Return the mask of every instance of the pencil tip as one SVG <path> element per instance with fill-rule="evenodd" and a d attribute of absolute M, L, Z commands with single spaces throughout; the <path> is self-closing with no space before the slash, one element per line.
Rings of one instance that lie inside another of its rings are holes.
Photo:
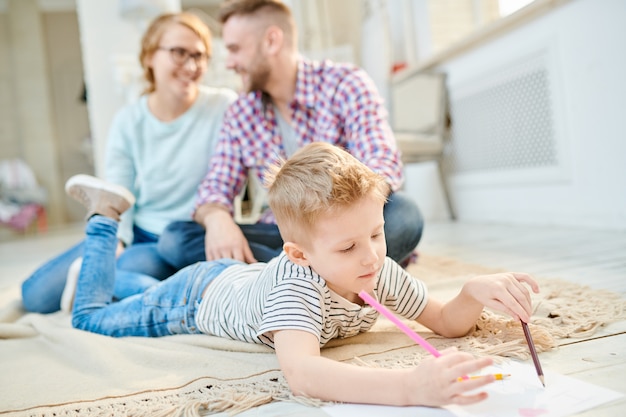
<path fill-rule="evenodd" d="M 539 378 L 544 388 L 545 388 L 546 385 L 545 384 L 544 376 L 542 375 L 540 375 Z"/>

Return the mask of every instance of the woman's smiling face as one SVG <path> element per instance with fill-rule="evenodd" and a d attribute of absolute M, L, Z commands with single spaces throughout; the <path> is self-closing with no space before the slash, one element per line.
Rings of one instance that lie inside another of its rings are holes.
<path fill-rule="evenodd" d="M 171 49 L 184 50 L 188 54 L 207 54 L 206 48 L 199 36 L 186 26 L 173 22 L 163 34 L 160 40 L 159 46 L 150 59 L 150 66 L 153 70 L 156 90 L 167 90 L 171 95 L 184 97 L 195 94 L 198 85 L 206 71 L 208 59 L 203 59 L 197 62 L 190 56 L 183 64 L 177 63 L 172 54 Z"/>

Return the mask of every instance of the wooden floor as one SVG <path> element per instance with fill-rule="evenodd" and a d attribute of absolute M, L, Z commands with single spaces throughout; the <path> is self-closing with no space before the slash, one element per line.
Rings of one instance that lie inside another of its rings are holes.
<path fill-rule="evenodd" d="M 425 253 L 452 257 L 471 263 L 530 273 L 537 277 L 548 278 L 559 278 L 595 288 L 608 290 L 626 296 L 626 232 L 618 232 L 556 227 L 540 227 L 462 223 L 431 223 L 426 226 L 423 238 L 418 248 Z M 626 321 L 610 325 L 593 339 L 583 342 L 574 342 L 561 346 L 558 350 L 542 354 L 542 365 L 554 371 L 626 394 L 626 384 L 623 377 L 626 373 Z M 626 415 L 626 398 L 576 415 L 587 417 L 609 417 Z"/>
<path fill-rule="evenodd" d="M 597 288 L 605 289 L 626 295 L 626 232 L 616 232 L 580 229 L 549 227 L 474 224 L 468 223 L 431 223 L 426 226 L 419 250 L 429 253 L 457 258 L 467 262 L 525 272 L 544 278 L 556 277 Z"/>
<path fill-rule="evenodd" d="M 428 223 L 418 250 L 423 253 L 457 258 L 466 262 L 518 271 L 524 271 L 543 278 L 560 278 L 597 288 L 606 289 L 626 296 L 626 233 L 570 228 L 476 224 L 457 222 L 443 223 Z M 626 373 L 626 322 L 611 325 L 592 340 L 563 346 L 559 350 L 541 355 L 544 366 L 554 371 L 626 393 L 626 385 L 623 378 Z M 11 241 L 0 241 L 0 291 L 16 285 L 37 265 L 82 237 L 82 227 L 74 227 L 66 231 L 53 231 L 42 237 L 26 237 Z M 306 408 L 293 404 L 272 404 L 241 414 L 241 417 L 262 416 L 328 416 L 322 410 Z M 578 415 L 587 417 L 604 417 L 626 415 L 626 400 L 622 400 Z"/>

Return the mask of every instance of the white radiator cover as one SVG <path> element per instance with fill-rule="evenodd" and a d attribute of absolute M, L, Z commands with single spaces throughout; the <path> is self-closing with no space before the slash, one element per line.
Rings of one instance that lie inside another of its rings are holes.
<path fill-rule="evenodd" d="M 554 78 L 547 64 L 546 53 L 541 53 L 512 63 L 492 73 L 486 74 L 479 79 L 470 80 L 455 89 L 451 102 L 451 115 L 454 122 L 449 157 L 451 171 L 457 173 L 468 173 L 486 171 L 504 171 L 512 169 L 528 169 L 540 167 L 556 167 L 559 163 L 557 140 L 558 130 L 555 124 L 555 113 L 552 83 Z"/>
<path fill-rule="evenodd" d="M 438 67 L 447 74 L 453 126 L 452 139 L 447 156 L 450 188 L 459 219 L 464 221 L 573 226 L 626 231 L 626 53 L 626 27 L 623 23 L 626 12 L 626 2 L 619 0 L 575 0 L 489 43 L 476 48 Z M 407 171 L 407 184 L 417 188 L 423 180 Z M 423 207 L 427 196 L 419 195 L 416 199 Z M 426 212 L 427 219 L 438 214 Z"/>

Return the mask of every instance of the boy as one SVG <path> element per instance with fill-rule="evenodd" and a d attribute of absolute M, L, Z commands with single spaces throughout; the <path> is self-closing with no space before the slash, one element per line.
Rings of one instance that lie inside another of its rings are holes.
<path fill-rule="evenodd" d="M 268 199 L 284 241 L 283 252 L 268 263 L 245 264 L 234 260 L 225 260 L 195 263 L 138 295 L 112 303 L 117 220 L 135 199 L 126 189 L 86 176 L 72 177 L 65 189 L 88 208 L 87 236 L 83 263 L 76 290 L 72 321 L 74 327 L 111 336 L 159 336 L 183 333 L 204 333 L 273 347 L 293 394 L 333 401 L 398 405 L 419 405 L 470 404 L 486 398 L 486 392 L 469 392 L 493 381 L 493 376 L 457 382 L 458 377 L 478 371 L 492 362 L 489 358 L 475 359 L 469 354 L 446 349 L 440 358 L 428 358 L 412 369 L 374 369 L 336 362 L 320 356 L 320 348 L 332 338 L 351 336 L 370 329 L 378 316 L 377 311 L 362 302 L 357 294 L 364 289 L 397 314 L 418 321 L 443 336 L 452 337 L 462 336 L 470 330 L 486 305 L 526 321 L 530 319 L 531 301 L 525 282 L 537 293 L 537 283 L 527 274 L 506 273 L 470 278 L 456 298 L 444 304 L 428 297 L 424 284 L 404 271 L 397 263 L 386 257 L 383 210 L 388 188 L 383 178 L 339 148 L 325 143 L 313 143 L 303 148 L 268 175 Z"/>

